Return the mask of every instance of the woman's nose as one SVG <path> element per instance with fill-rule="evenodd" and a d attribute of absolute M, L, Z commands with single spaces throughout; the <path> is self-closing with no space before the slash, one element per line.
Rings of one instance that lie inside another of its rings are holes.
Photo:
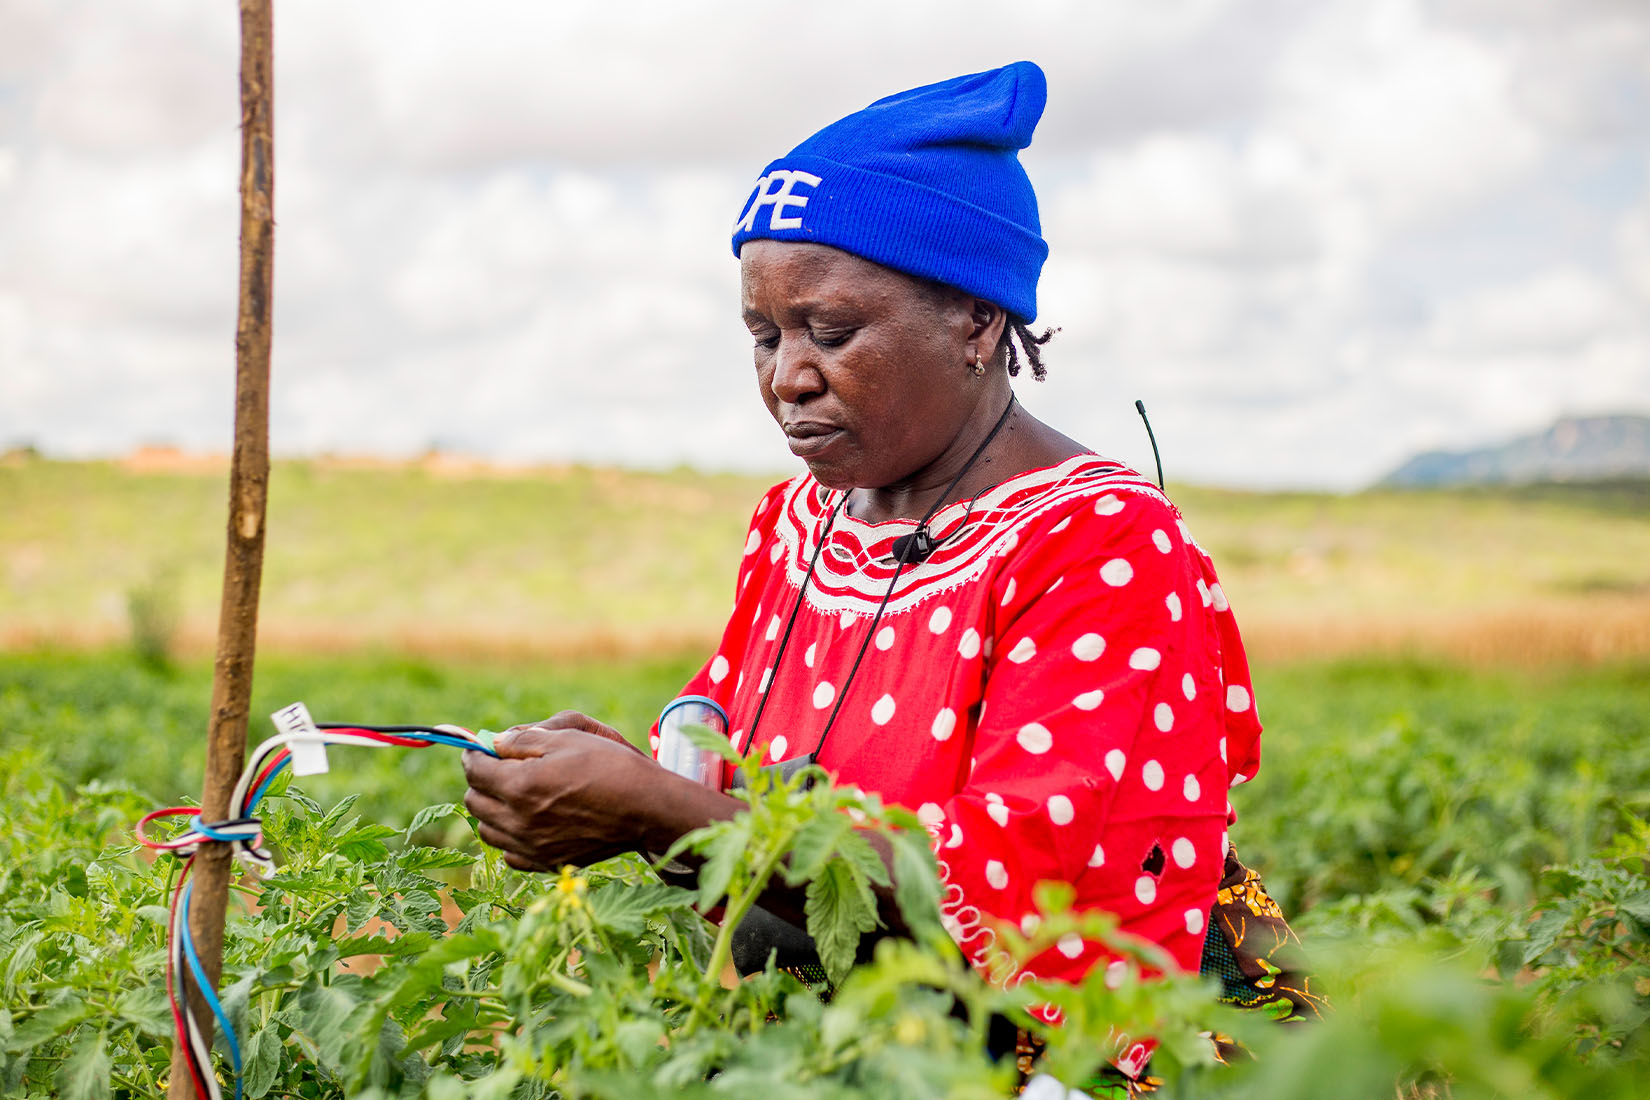
<path fill-rule="evenodd" d="M 774 352 L 774 367 L 770 386 L 777 399 L 789 404 L 796 404 L 824 389 L 824 380 L 816 362 L 812 344 L 805 335 L 793 336 L 782 335 Z"/>

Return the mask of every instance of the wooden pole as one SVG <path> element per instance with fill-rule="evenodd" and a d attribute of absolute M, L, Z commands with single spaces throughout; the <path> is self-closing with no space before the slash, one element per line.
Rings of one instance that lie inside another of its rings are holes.
<path fill-rule="evenodd" d="M 268 433 L 273 247 L 272 0 L 241 0 L 241 137 L 239 298 L 236 334 L 236 405 L 226 554 L 213 680 L 201 820 L 227 819 L 231 792 L 244 766 L 263 557 L 269 461 Z M 190 928 L 199 958 L 213 984 L 220 978 L 225 914 L 232 861 L 228 846 L 208 843 L 195 858 Z M 187 1100 L 194 1090 L 180 1050 L 174 1050 L 168 1095 L 171 1100 Z M 211 1017 L 197 992 L 190 995 L 190 1006 L 210 1037 Z"/>

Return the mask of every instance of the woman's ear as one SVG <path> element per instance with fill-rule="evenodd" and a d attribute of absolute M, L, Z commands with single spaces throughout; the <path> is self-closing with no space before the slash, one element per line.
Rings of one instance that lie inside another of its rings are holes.
<path fill-rule="evenodd" d="M 978 361 L 985 363 L 995 363 L 1005 338 L 1007 327 L 1007 313 L 1001 307 L 983 299 L 973 298 L 970 307 L 971 329 L 969 339 L 969 351 L 978 355 Z"/>

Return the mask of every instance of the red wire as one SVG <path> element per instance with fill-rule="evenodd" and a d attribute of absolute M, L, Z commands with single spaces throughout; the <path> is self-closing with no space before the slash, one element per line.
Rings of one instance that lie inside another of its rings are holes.
<path fill-rule="evenodd" d="M 247 788 L 247 794 L 248 798 L 260 788 L 268 777 L 290 756 L 290 752 L 287 748 L 283 747 L 274 754 L 268 763 L 251 784 Z M 243 814 L 247 811 L 244 805 L 237 809 Z"/>
<path fill-rule="evenodd" d="M 135 830 L 137 838 L 145 847 L 158 850 L 168 850 L 191 845 L 198 842 L 184 837 L 169 841 L 152 841 L 145 835 L 145 825 L 159 818 L 170 816 L 198 816 L 201 812 L 199 808 L 175 806 L 156 810 L 144 816 L 137 824 Z"/>
<path fill-rule="evenodd" d="M 429 746 L 432 742 L 356 727 L 330 727 L 324 732 L 331 733 L 339 733 L 359 736 L 389 744 L 405 747 L 425 748 Z"/>
<path fill-rule="evenodd" d="M 210 1094 L 203 1082 L 195 1065 L 186 1024 L 174 989 L 174 947 L 169 943 L 167 952 L 166 985 L 169 1004 L 174 1021 L 177 1044 L 184 1055 L 183 1060 L 188 1069 L 199 1100 L 207 1100 Z M 169 931 L 176 926 L 178 906 L 193 863 L 192 856 L 185 864 L 176 886 L 170 908 Z"/>

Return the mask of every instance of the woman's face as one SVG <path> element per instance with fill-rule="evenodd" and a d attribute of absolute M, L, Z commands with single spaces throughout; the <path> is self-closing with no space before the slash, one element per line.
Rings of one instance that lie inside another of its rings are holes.
<path fill-rule="evenodd" d="M 834 489 L 882 488 L 916 482 L 955 446 L 969 420 L 978 414 L 987 386 L 969 368 L 969 354 L 994 351 L 995 346 L 981 347 L 973 300 L 826 245 L 756 240 L 741 249 L 743 316 L 755 340 L 754 358 L 761 397 L 797 455 L 821 484 Z"/>

